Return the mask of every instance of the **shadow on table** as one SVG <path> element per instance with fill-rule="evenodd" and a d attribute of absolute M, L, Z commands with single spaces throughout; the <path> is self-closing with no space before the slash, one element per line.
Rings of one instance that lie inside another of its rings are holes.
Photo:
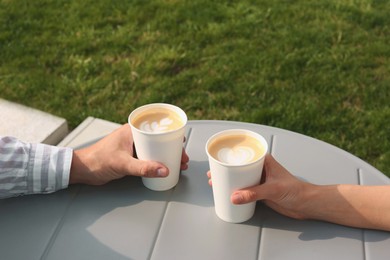
<path fill-rule="evenodd" d="M 113 181 L 103 186 L 91 186 L 83 185 L 71 186 L 73 190 L 78 189 L 55 233 L 46 251 L 47 259 L 55 259 L 62 255 L 70 259 L 90 258 L 103 259 L 145 259 L 149 258 L 169 203 L 192 204 L 204 208 L 209 208 L 213 205 L 211 189 L 208 185 L 206 173 L 207 163 L 191 162 L 192 170 L 183 172 L 178 185 L 172 190 L 160 192 L 152 191 L 144 187 L 140 177 L 126 177 L 122 179 Z M 45 200 L 54 195 L 43 196 L 39 208 L 42 208 Z M 200 182 L 196 185 L 189 185 L 190 182 Z M 71 192 L 66 190 L 59 193 Z"/>
<path fill-rule="evenodd" d="M 21 233 L 17 236 L 8 235 L 6 240 L 1 239 L 3 247 L 11 249 L 1 253 L 11 259 L 23 258 L 22 252 L 28 252 L 32 259 L 59 259 L 63 258 L 70 259 L 145 259 L 149 257 L 169 201 L 187 203 L 193 197 L 174 196 L 175 189 L 162 192 L 151 191 L 144 187 L 140 177 L 126 177 L 101 186 L 71 185 L 68 189 L 46 195 L 33 195 L 7 199 L 0 201 L 1 222 L 0 227 L 2 231 L 13 234 L 15 230 L 24 230 L 33 236 Z M 179 184 L 181 192 L 188 188 L 189 176 L 183 174 Z M 201 207 L 210 206 L 205 195 L 205 199 L 195 200 Z M 12 250 L 17 242 L 20 250 Z M 179 200 L 171 200 L 175 198 Z"/>
<path fill-rule="evenodd" d="M 390 239 L 390 232 L 371 230 L 367 230 L 358 228 L 354 228 L 331 223 L 313 220 L 297 220 L 282 215 L 269 208 L 261 202 L 258 202 L 255 214 L 249 221 L 244 223 L 248 225 L 261 226 L 263 230 L 267 230 L 271 232 L 286 231 L 291 235 L 297 237 L 302 241 L 329 240 L 336 238 L 344 238 L 353 239 L 366 242 L 376 242 Z"/>
<path fill-rule="evenodd" d="M 23 258 L 23 252 L 29 252 L 30 259 L 79 259 L 83 258 L 94 259 L 146 259 L 150 257 L 150 251 L 153 246 L 169 201 L 183 203 L 194 203 L 202 207 L 211 207 L 212 203 L 211 190 L 207 183 L 207 177 L 204 172 L 192 176 L 188 173 L 183 173 L 176 193 L 179 195 L 174 195 L 176 188 L 168 191 L 160 192 L 151 191 L 144 187 L 140 177 L 128 177 L 100 186 L 72 185 L 68 189 L 47 195 L 32 195 L 8 199 L 0 202 L 0 211 L 8 213 L 0 215 L 0 226 L 2 231 L 12 234 L 13 230 L 25 230 L 34 235 L 10 236 L 5 240 L 1 239 L 3 247 L 11 249 L 1 253 L 11 259 Z M 204 183 L 202 197 L 196 197 L 194 193 L 184 191 L 190 190 L 189 181 L 194 177 Z M 100 139 L 99 138 L 75 148 L 79 149 L 91 145 Z M 16 243 L 20 245 L 19 250 L 12 249 Z M 200 168 L 206 168 L 205 164 Z"/>
<path fill-rule="evenodd" d="M 161 192 L 157 192 L 146 189 L 143 185 L 140 177 L 128 177 L 114 181 L 103 186 L 90 186 L 78 185 L 51 195 L 42 195 L 12 199 L 12 207 L 7 207 L 12 211 L 18 209 L 18 214 L 12 216 L 26 221 L 25 226 L 40 227 L 44 222 L 50 223 L 50 231 L 43 233 L 37 228 L 33 233 L 35 237 L 21 244 L 27 246 L 41 240 L 46 243 L 42 259 L 80 259 L 84 258 L 93 259 L 149 259 L 168 207 L 194 205 L 201 208 L 208 220 L 205 225 L 213 226 L 217 229 L 237 228 L 241 225 L 253 226 L 268 234 L 283 231 L 304 241 L 328 240 L 340 237 L 369 242 L 379 241 L 389 239 L 390 233 L 378 232 L 379 235 L 364 236 L 364 232 L 377 232 L 345 227 L 329 223 L 314 221 L 300 221 L 285 217 L 275 212 L 259 202 L 254 217 L 245 223 L 237 224 L 224 223 L 216 217 L 214 213 L 212 191 L 208 185 L 206 173 L 208 169 L 208 161 L 190 161 L 189 169 L 182 174 L 179 184 L 172 190 Z M 60 208 L 58 212 L 51 214 L 50 206 L 57 203 Z M 18 221 L 11 222 L 11 215 L 5 223 L 12 222 L 16 224 L 15 228 L 19 228 Z M 30 210 L 23 209 L 27 203 Z M 43 218 L 47 212 L 47 221 Z M 96 141 L 83 145 L 88 146 Z"/>

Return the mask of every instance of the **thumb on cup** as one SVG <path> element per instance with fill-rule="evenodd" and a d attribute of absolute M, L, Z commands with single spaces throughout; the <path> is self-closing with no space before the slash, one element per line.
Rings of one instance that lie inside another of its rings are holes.
<path fill-rule="evenodd" d="M 129 172 L 133 172 L 135 174 L 131 174 L 134 175 L 150 178 L 160 177 L 167 177 L 169 173 L 169 169 L 164 165 L 158 162 L 152 161 L 137 160 L 137 162 L 136 162 L 130 166 Z"/>

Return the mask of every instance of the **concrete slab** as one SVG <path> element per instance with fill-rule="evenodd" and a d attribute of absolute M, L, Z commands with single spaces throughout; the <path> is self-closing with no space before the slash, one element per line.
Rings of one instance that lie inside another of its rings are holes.
<path fill-rule="evenodd" d="M 103 137 L 109 134 L 120 127 L 122 125 L 115 123 L 97 118 L 92 117 L 88 117 L 79 125 L 65 138 L 57 146 L 65 146 L 77 149 L 85 147 L 90 145 L 94 143 Z"/>
<path fill-rule="evenodd" d="M 58 144 L 68 133 L 68 128 L 67 121 L 64 119 L 36 109 L 2 99 L 0 99 L 0 136 L 12 136 L 26 142 L 39 143 L 44 143 L 54 145 Z"/>

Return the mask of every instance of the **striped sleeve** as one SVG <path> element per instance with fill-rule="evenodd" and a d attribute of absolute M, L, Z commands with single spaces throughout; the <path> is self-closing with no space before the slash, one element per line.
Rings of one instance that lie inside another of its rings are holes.
<path fill-rule="evenodd" d="M 0 137 L 0 198 L 4 198 L 28 194 L 49 193 L 66 188 L 69 183 L 69 178 L 72 156 L 72 148 L 59 147 L 43 144 L 38 144 L 26 143 L 12 137 Z"/>

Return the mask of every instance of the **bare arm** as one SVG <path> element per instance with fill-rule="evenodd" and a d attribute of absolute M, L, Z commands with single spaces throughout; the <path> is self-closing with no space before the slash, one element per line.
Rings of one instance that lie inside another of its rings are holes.
<path fill-rule="evenodd" d="M 390 230 L 390 186 L 370 186 L 348 185 L 335 185 L 325 186 L 309 185 L 305 192 L 303 193 L 301 209 L 304 218 L 322 220 L 355 227 L 369 228 L 373 229 Z"/>
<path fill-rule="evenodd" d="M 260 185 L 237 191 L 232 194 L 231 199 L 234 204 L 242 204 L 258 200 L 262 200 L 267 205 L 276 211 L 287 216 L 298 219 L 313 219 L 331 222 L 343 225 L 355 227 L 385 230 L 390 231 L 390 186 L 370 186 L 348 185 L 341 184 L 337 185 L 316 185 L 299 180 L 290 173 L 269 154 L 265 160 L 263 175 L 264 179 Z M 210 179 L 211 173 L 207 172 Z"/>

